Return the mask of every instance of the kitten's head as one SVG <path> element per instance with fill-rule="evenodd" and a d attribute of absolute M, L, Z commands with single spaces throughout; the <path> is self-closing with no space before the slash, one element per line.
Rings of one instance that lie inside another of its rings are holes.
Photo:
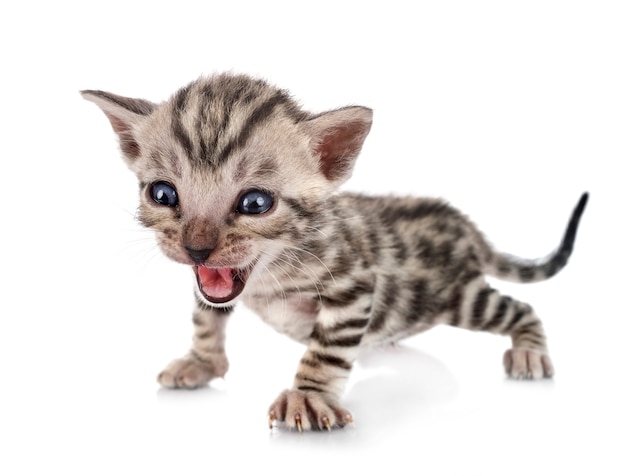
<path fill-rule="evenodd" d="M 223 74 L 197 80 L 180 90 L 164 103 L 157 104 L 141 99 L 126 98 L 101 91 L 82 91 L 83 96 L 98 105 L 106 115 L 118 136 L 124 159 L 140 182 L 139 221 L 155 230 L 160 247 L 170 259 L 194 267 L 201 296 L 212 304 L 228 305 L 243 291 L 247 281 L 289 247 L 297 246 L 305 237 L 307 222 L 309 227 L 330 194 L 351 175 L 355 159 L 371 126 L 372 111 L 363 107 L 349 107 L 313 115 L 302 110 L 285 91 L 274 88 L 263 81 L 240 75 Z"/>

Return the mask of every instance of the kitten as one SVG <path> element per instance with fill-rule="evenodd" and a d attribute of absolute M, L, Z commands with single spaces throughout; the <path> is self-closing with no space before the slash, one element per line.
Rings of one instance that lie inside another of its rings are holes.
<path fill-rule="evenodd" d="M 354 361 L 363 347 L 393 342 L 439 324 L 509 335 L 513 342 L 504 359 L 505 371 L 514 378 L 539 379 L 554 374 L 542 325 L 530 306 L 500 294 L 487 283 L 484 274 L 516 282 L 533 282 L 550 278 L 564 267 L 572 251 L 579 220 L 586 205 L 587 194 L 583 194 L 572 215 L 560 246 L 551 256 L 535 262 L 498 253 L 464 215 L 439 199 L 374 197 L 335 191 L 348 179 L 372 123 L 372 111 L 364 107 L 347 107 L 313 115 L 301 109 L 287 92 L 245 75 L 221 74 L 193 81 L 162 104 L 119 96 L 100 91 L 82 91 L 83 97 L 99 105 L 117 134 L 124 159 L 138 179 L 140 187 L 139 221 L 155 231 L 160 247 L 168 257 L 190 267 L 197 280 L 193 343 L 188 355 L 171 363 L 157 378 L 167 388 L 196 388 L 228 372 L 228 361 L 224 352 L 225 324 L 237 301 L 243 301 L 273 327 L 307 346 L 290 389 L 280 394 L 269 410 L 270 427 L 276 422 L 300 430 L 341 428 L 353 419 L 339 401 Z"/>

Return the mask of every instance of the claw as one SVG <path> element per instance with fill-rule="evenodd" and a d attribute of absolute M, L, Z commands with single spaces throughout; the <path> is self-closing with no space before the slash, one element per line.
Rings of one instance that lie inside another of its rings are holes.
<path fill-rule="evenodd" d="M 276 421 L 276 417 L 274 413 L 275 412 L 270 412 L 269 417 L 269 426 L 270 430 L 273 429 L 274 423 L 275 419 Z"/>
<path fill-rule="evenodd" d="M 331 432 L 331 427 L 330 422 L 328 418 L 329 417 L 324 416 L 322 419 L 322 423 L 324 427 L 329 431 L 327 432 Z"/>
<path fill-rule="evenodd" d="M 301 434 L 303 432 L 301 416 L 298 414 L 294 416 L 294 417 L 298 430 Z"/>

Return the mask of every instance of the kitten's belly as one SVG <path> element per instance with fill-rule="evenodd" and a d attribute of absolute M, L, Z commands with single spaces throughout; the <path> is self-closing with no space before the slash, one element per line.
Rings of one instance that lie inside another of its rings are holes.
<path fill-rule="evenodd" d="M 319 302 L 312 298 L 306 298 L 299 296 L 294 296 L 283 299 L 270 299 L 263 296 L 250 296 L 244 299 L 244 303 L 267 323 L 277 331 L 286 335 L 299 342 L 307 344 L 314 326 L 320 307 Z M 379 333 L 366 332 L 361 343 L 361 347 L 378 347 L 393 343 L 416 334 L 429 330 L 434 325 L 417 323 L 414 325 L 391 333 L 383 332 Z"/>
<path fill-rule="evenodd" d="M 403 339 L 407 338 L 429 330 L 435 325 L 430 324 L 416 323 L 416 324 L 406 329 L 404 329 L 394 333 L 375 333 L 369 332 L 364 335 L 361 343 L 361 347 L 366 348 L 374 348 L 396 343 Z"/>
<path fill-rule="evenodd" d="M 285 299 L 270 299 L 263 296 L 248 296 L 244 298 L 244 304 L 255 312 L 268 324 L 278 331 L 301 343 L 308 343 L 312 331 L 320 308 L 319 303 L 315 300 L 306 298 L 299 296 L 288 297 Z"/>

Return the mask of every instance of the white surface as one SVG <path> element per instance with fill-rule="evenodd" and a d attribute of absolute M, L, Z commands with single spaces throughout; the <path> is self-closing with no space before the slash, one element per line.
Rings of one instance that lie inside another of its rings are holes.
<path fill-rule="evenodd" d="M 62 2 L 6 3 L 0 8 L 2 137 L 0 256 L 0 474 L 235 474 L 239 470 L 277 474 L 336 474 L 368 470 L 431 475 L 626 474 L 624 458 L 625 392 L 623 384 L 625 313 L 623 303 L 624 171 L 626 116 L 626 17 L 621 2 L 473 2 L 377 2 L 315 2 L 301 8 L 294 3 L 188 2 L 131 4 L 127 2 Z M 344 398 L 358 423 L 340 432 L 302 435 L 267 429 L 266 409 L 291 380 L 303 348 L 267 328 L 245 309 L 239 309 L 230 324 L 228 348 L 232 368 L 226 379 L 196 392 L 159 391 L 154 377 L 169 360 L 185 352 L 190 339 L 191 279 L 186 270 L 160 256 L 148 233 L 133 223 L 137 184 L 122 163 L 106 118 L 92 105 L 79 99 L 78 89 L 102 89 L 159 100 L 201 74 L 225 69 L 258 74 L 290 90 L 312 111 L 358 103 L 375 108 L 375 125 L 347 189 L 443 196 L 470 214 L 500 249 L 527 257 L 546 255 L 557 243 L 580 192 L 590 190 L 591 198 L 571 263 L 562 274 L 545 284 L 497 286 L 533 304 L 545 322 L 557 374 L 553 381 L 513 382 L 504 378 L 500 361 L 508 342 L 505 338 L 441 328 L 360 360 Z"/>

